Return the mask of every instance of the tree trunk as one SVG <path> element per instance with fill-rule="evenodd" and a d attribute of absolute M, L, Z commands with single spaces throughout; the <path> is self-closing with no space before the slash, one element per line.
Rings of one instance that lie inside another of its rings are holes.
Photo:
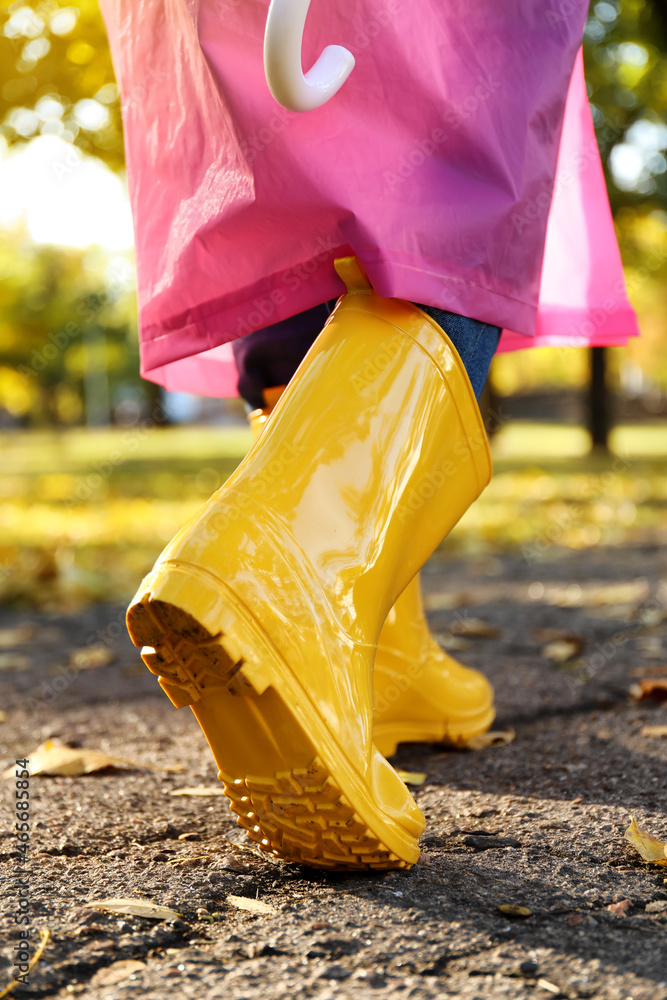
<path fill-rule="evenodd" d="M 588 426 L 592 439 L 593 448 L 608 451 L 608 440 L 612 421 L 610 396 L 606 383 L 606 349 L 602 347 L 592 347 L 589 352 L 590 358 L 590 379 L 588 391 Z"/>

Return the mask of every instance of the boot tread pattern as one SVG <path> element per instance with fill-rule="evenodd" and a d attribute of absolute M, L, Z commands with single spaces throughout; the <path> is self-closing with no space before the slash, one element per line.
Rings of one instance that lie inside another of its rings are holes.
<path fill-rule="evenodd" d="M 178 609 L 180 621 L 172 624 L 171 607 L 159 602 L 146 601 L 132 608 L 128 623 L 132 637 L 139 636 L 143 642 L 147 624 L 152 644 L 143 647 L 141 656 L 149 670 L 160 677 L 171 696 L 173 687 L 180 688 L 184 696 L 178 699 L 178 707 L 198 701 L 205 690 L 217 687 L 229 687 L 244 665 L 243 658 L 230 637 L 208 633 L 190 616 Z M 136 615 L 137 608 L 143 609 Z"/>
<path fill-rule="evenodd" d="M 297 863 L 332 870 L 361 870 L 407 868 L 412 866 L 386 848 L 355 812 L 324 764 L 317 757 L 309 766 L 280 771 L 268 776 L 219 774 L 232 809 L 248 838 L 265 851 Z M 212 635 L 183 610 L 166 602 L 151 600 L 148 594 L 140 602 L 133 605 L 128 614 L 128 628 L 135 645 L 149 644 L 142 649 L 142 658 L 150 671 L 159 676 L 161 684 L 176 707 L 194 704 L 213 688 L 225 687 L 233 694 L 244 696 L 261 694 L 265 684 L 260 666 L 246 662 L 240 655 L 233 638 L 222 634 Z"/>
<path fill-rule="evenodd" d="M 233 812 L 237 814 L 239 825 L 246 830 L 248 838 L 262 849 L 295 862 L 326 869 L 364 870 L 410 867 L 407 863 L 386 849 L 367 827 L 337 788 L 323 764 L 316 758 L 310 768 L 278 772 L 275 776 L 235 778 L 220 771 L 219 775 Z"/>

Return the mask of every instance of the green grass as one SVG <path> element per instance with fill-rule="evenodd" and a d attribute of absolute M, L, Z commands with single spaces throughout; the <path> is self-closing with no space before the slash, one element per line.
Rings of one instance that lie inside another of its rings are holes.
<path fill-rule="evenodd" d="M 244 428 L 196 427 L 82 430 L 61 433 L 0 434 L 3 468 L 0 480 L 0 598 L 7 602 L 21 602 L 49 608 L 77 607 L 91 600 L 128 599 L 164 544 L 236 467 L 250 443 L 250 432 Z M 495 474 L 491 484 L 444 544 L 446 549 L 473 553 L 519 548 L 547 553 L 556 546 L 575 548 L 666 540 L 667 529 L 667 426 L 617 427 L 611 442 L 621 457 L 588 454 L 588 437 L 580 428 L 517 423 L 505 426 L 493 440 Z"/>

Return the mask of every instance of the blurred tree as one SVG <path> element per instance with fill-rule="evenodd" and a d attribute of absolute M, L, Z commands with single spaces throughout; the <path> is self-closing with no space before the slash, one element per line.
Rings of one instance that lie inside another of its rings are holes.
<path fill-rule="evenodd" d="M 138 360 L 134 316 L 135 309 L 131 262 L 120 259 L 109 269 L 106 256 L 97 251 L 78 251 L 52 247 L 39 247 L 12 234 L 0 237 L 0 270 L 4 277 L 0 287 L 0 350 L 0 410 L 24 425 L 91 423 L 108 423 L 110 407 L 125 385 L 137 382 Z"/>
<path fill-rule="evenodd" d="M 613 386 L 641 395 L 667 383 L 667 344 L 664 335 L 667 295 L 667 0 L 596 0 L 590 6 L 584 41 L 589 95 L 633 302 L 640 316 L 643 337 L 622 350 L 606 351 L 606 371 Z M 0 11 L 0 133 L 10 145 L 25 143 L 40 133 L 58 135 L 118 171 L 124 166 L 120 103 L 98 0 L 6 0 Z M 0 346 L 5 356 L 0 373 L 0 395 L 17 410 L 25 406 L 34 382 L 26 376 L 21 384 L 7 374 L 12 363 L 25 366 L 27 355 L 59 327 L 55 312 L 80 309 L 87 293 L 74 290 L 77 257 L 68 251 L 45 250 L 28 254 L 5 294 L 15 294 L 11 310 L 0 321 Z M 496 362 L 494 382 L 501 393 L 532 386 L 589 384 L 585 352 L 531 351 Z M 83 391 L 83 376 L 72 359 L 112 353 L 116 333 L 105 335 L 106 347 L 90 325 L 77 351 L 68 351 L 69 362 L 53 360 L 39 378 L 39 415 L 54 409 L 74 417 L 76 393 Z M 595 364 L 597 390 L 590 405 L 604 405 L 604 368 L 599 357 Z M 553 9 L 567 16 L 571 0 L 554 0 Z M 30 311 L 38 295 L 49 303 L 47 312 Z M 101 278 L 95 293 L 106 294 Z M 17 329 L 24 345 L 16 349 Z M 604 414 L 588 414 L 599 423 Z"/>
<path fill-rule="evenodd" d="M 97 0 L 15 0 L 0 16 L 0 131 L 11 144 L 39 134 L 57 134 L 89 153 L 97 155 L 116 170 L 124 165 L 120 105 L 104 26 Z M 600 0 L 591 4 L 584 40 L 589 93 L 614 209 L 649 199 L 653 202 L 667 202 L 667 162 L 663 154 L 667 148 L 667 65 L 663 57 L 667 44 L 667 0 Z"/>
<path fill-rule="evenodd" d="M 584 38 L 588 91 L 614 212 L 623 205 L 665 205 L 667 201 L 667 161 L 664 154 L 667 149 L 667 67 L 664 57 L 667 40 L 667 0 L 601 0 L 591 5 Z"/>
<path fill-rule="evenodd" d="M 54 134 L 73 143 L 85 152 L 99 157 L 115 170 L 121 169 L 124 163 L 120 106 L 106 35 L 97 0 L 17 0 L 0 13 L 0 132 L 10 144 L 27 140 L 38 134 Z"/>

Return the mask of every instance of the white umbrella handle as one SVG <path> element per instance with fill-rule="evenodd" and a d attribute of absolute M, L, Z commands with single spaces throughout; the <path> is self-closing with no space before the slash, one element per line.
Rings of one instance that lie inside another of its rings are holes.
<path fill-rule="evenodd" d="M 344 47 L 337 45 L 327 46 L 313 66 L 304 76 L 302 69 L 301 56 L 304 27 L 311 0 L 271 0 L 266 25 L 264 47 L 264 63 L 266 79 L 270 90 L 276 101 L 289 110 L 303 112 L 318 108 L 328 101 L 340 88 L 351 72 L 355 64 L 354 56 Z"/>

